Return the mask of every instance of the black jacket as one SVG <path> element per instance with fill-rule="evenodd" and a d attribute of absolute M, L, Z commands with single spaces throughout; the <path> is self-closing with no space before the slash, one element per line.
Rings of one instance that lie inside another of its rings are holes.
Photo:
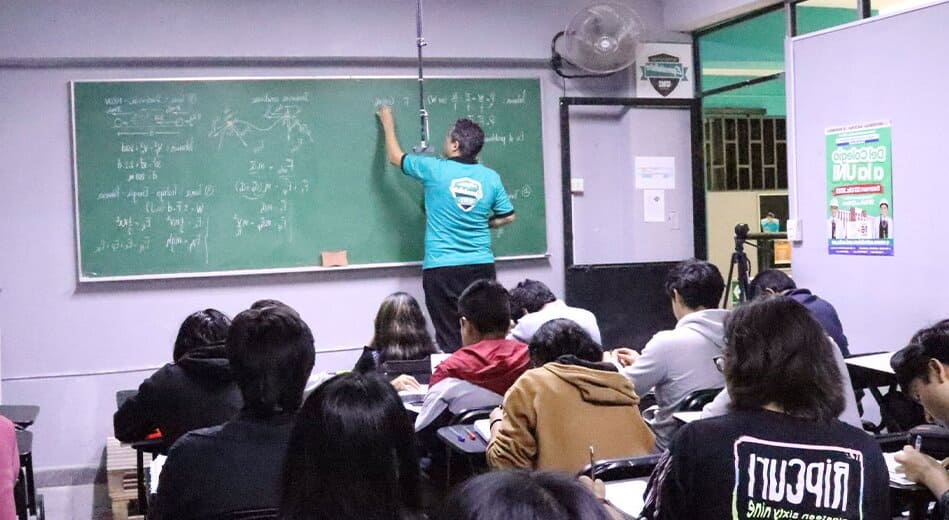
<path fill-rule="evenodd" d="M 213 345 L 190 351 L 176 363 L 165 365 L 141 384 L 137 394 L 126 401 L 114 415 L 114 429 L 116 438 L 124 442 L 132 442 L 141 440 L 155 429 L 160 429 L 166 450 L 181 436 L 188 431 L 220 424 L 235 416 L 243 406 L 241 395 L 232 375 L 223 345 Z"/>

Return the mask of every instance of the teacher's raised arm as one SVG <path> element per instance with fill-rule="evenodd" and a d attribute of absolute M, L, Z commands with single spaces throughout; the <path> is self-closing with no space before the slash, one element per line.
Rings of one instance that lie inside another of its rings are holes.
<path fill-rule="evenodd" d="M 401 166 L 401 161 L 404 153 L 396 137 L 394 125 L 394 120 L 391 109 L 388 105 L 380 105 L 377 110 L 377 115 L 383 128 L 387 158 L 392 165 Z"/>

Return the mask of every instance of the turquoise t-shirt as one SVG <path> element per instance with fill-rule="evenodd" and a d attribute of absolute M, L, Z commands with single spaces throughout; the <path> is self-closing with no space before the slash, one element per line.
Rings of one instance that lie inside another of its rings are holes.
<path fill-rule="evenodd" d="M 441 159 L 429 156 L 407 154 L 402 157 L 401 167 L 404 173 L 420 181 L 423 185 L 426 211 L 425 254 L 422 269 L 452 266 L 493 263 L 494 257 L 491 248 L 491 238 L 487 221 L 493 217 L 504 217 L 514 213 L 514 209 L 508 197 L 497 172 L 477 163 L 468 163 L 461 159 Z"/>

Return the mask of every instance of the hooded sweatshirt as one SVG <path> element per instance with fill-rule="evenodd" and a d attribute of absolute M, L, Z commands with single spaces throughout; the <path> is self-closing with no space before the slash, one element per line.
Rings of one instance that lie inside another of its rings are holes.
<path fill-rule="evenodd" d="M 611 366 L 585 362 L 572 357 L 562 357 L 556 361 L 528 371 L 518 379 L 505 396 L 503 407 L 504 413 L 500 427 L 487 446 L 486 454 L 489 465 L 496 468 L 517 468 L 555 470 L 576 473 L 590 463 L 589 446 L 594 447 L 594 457 L 598 460 L 649 454 L 653 447 L 653 435 L 640 416 L 638 407 L 639 399 L 630 383 Z"/>
<path fill-rule="evenodd" d="M 642 396 L 651 391 L 655 394 L 658 409 L 651 427 L 656 435 L 656 448 L 661 451 L 665 449 L 679 425 L 672 414 L 688 394 L 696 390 L 724 387 L 724 377 L 715 366 L 713 358 L 722 355 L 724 347 L 724 321 L 729 311 L 720 309 L 708 309 L 693 312 L 681 318 L 673 330 L 659 332 L 646 344 L 637 360 L 631 365 L 620 370 L 633 383 L 636 393 Z"/>
<path fill-rule="evenodd" d="M 232 418 L 242 407 L 242 396 L 233 378 L 224 345 L 212 345 L 195 349 L 185 354 L 177 362 L 165 365 L 141 384 L 136 395 L 125 401 L 114 416 L 115 437 L 124 442 L 132 442 L 140 440 L 157 428 L 161 430 L 165 450 L 179 437 L 190 430 L 218 425 Z"/>

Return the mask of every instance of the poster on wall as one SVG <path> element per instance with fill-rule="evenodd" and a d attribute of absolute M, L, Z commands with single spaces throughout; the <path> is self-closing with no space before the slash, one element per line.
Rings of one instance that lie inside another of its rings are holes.
<path fill-rule="evenodd" d="M 634 67 L 636 78 L 636 96 L 642 98 L 693 98 L 693 59 L 692 46 L 688 44 L 662 43 L 643 43 L 638 46 L 636 52 L 636 62 Z"/>
<path fill-rule="evenodd" d="M 826 232 L 828 240 L 828 252 L 832 255 L 862 255 L 885 256 L 893 255 L 893 199 L 892 192 L 891 129 L 889 121 L 876 121 L 829 128 L 825 130 L 827 187 L 827 211 Z"/>

